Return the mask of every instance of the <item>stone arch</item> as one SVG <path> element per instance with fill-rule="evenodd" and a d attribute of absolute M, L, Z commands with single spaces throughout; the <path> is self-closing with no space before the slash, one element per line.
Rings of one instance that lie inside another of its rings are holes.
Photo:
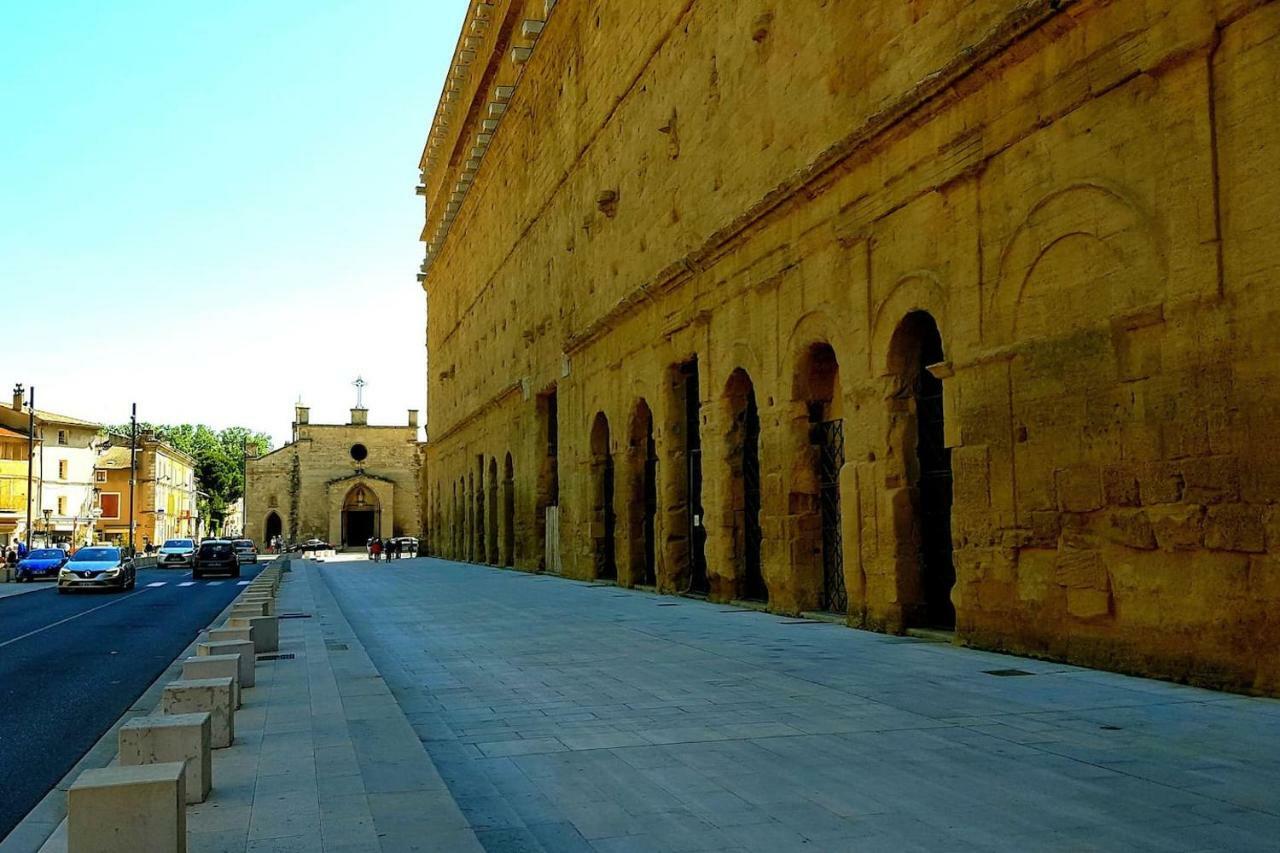
<path fill-rule="evenodd" d="M 591 469 L 591 501 L 590 532 L 594 562 L 594 578 L 599 579 L 613 579 L 617 577 L 615 538 L 616 519 L 614 504 L 614 468 L 608 419 L 604 412 L 596 412 L 590 435 Z"/>
<path fill-rule="evenodd" d="M 498 554 L 499 536 L 499 498 L 498 465 L 496 457 L 490 457 L 487 482 L 488 489 L 487 504 L 488 508 L 487 525 L 487 545 L 486 550 L 487 562 L 497 565 L 503 563 Z"/>
<path fill-rule="evenodd" d="M 271 544 L 275 537 L 283 537 L 284 526 L 280 514 L 274 510 L 270 510 L 267 514 L 264 521 L 264 542 L 259 544 L 266 546 Z"/>
<path fill-rule="evenodd" d="M 944 431 L 943 379 L 946 374 L 942 334 L 934 317 L 927 311 L 913 309 L 900 318 L 890 342 L 887 361 L 892 379 L 887 400 L 889 449 L 885 463 L 895 468 L 888 479 L 893 483 L 888 499 L 895 538 L 892 555 L 894 582 L 902 627 L 933 627 L 949 629 L 955 626 L 955 612 L 950 595 L 956 579 L 952 556 L 951 519 L 952 487 L 951 457 Z"/>
<path fill-rule="evenodd" d="M 908 274 L 899 279 L 877 308 L 873 321 L 870 353 L 872 375 L 895 375 L 900 371 L 891 362 L 894 357 L 893 339 L 899 330 L 902 319 L 913 312 L 925 311 L 933 318 L 939 330 L 947 330 L 946 295 L 942 283 L 931 270 L 919 270 Z M 877 365 L 876 359 L 882 360 Z"/>
<path fill-rule="evenodd" d="M 626 578 L 619 578 L 628 586 L 657 586 L 657 521 L 658 487 L 657 478 L 658 460 L 654 435 L 654 415 L 646 399 L 641 396 L 634 405 L 628 428 L 628 439 L 625 462 L 627 475 L 626 497 L 623 510 L 626 516 Z"/>
<path fill-rule="evenodd" d="M 502 502 L 502 564 L 509 567 L 515 566 L 515 550 L 516 546 L 515 525 L 515 474 L 512 454 L 508 451 L 505 456 L 503 475 Z"/>
<path fill-rule="evenodd" d="M 738 366 L 729 376 L 720 399 L 724 429 L 724 464 L 719 468 L 724 479 L 722 493 L 727 499 L 723 505 L 720 540 L 726 563 L 733 570 L 731 596 L 747 600 L 768 601 L 768 589 L 763 576 L 762 561 L 763 535 L 760 518 L 762 506 L 760 451 L 761 426 L 755 386 L 748 371 Z"/>
<path fill-rule="evenodd" d="M 1032 205 L 1000 254 L 998 280 L 988 305 L 993 333 L 1001 342 L 1059 333 L 1090 325 L 1133 309 L 1164 301 L 1165 279 L 1163 256 L 1148 217 L 1118 191 L 1097 182 L 1078 182 L 1051 192 Z M 1038 286 L 1043 279 L 1052 285 Z"/>
<path fill-rule="evenodd" d="M 467 500 L 466 504 L 467 520 L 467 532 L 466 559 L 471 562 L 476 562 L 478 558 L 478 545 L 476 531 L 476 501 L 477 497 L 475 485 L 475 472 L 470 472 L 466 475 L 467 481 Z"/>
<path fill-rule="evenodd" d="M 792 462 L 788 481 L 786 531 L 792 561 L 791 568 L 796 600 L 801 608 L 847 612 L 848 600 L 845 586 L 840 484 L 840 472 L 844 463 L 843 434 L 843 389 L 840 377 L 840 362 L 832 345 L 827 340 L 815 339 L 800 348 L 792 371 L 789 436 Z"/>
<path fill-rule="evenodd" d="M 363 547 L 369 539 L 382 536 L 382 506 L 376 492 L 365 483 L 357 482 L 349 488 L 342 502 L 340 535 L 342 547 Z"/>

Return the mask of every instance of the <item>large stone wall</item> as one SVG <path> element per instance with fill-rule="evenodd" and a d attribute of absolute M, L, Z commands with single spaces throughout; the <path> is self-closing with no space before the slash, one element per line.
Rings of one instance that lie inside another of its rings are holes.
<path fill-rule="evenodd" d="M 431 546 L 438 553 L 534 568 L 545 565 L 545 506 L 559 501 L 559 562 L 565 574 L 587 578 L 616 570 L 621 584 L 644 582 L 644 421 L 651 414 L 656 455 L 655 582 L 665 592 L 701 587 L 690 566 L 685 410 L 677 365 L 697 360 L 708 593 L 719 599 L 747 594 L 741 451 L 747 386 L 759 409 L 761 566 L 771 610 L 793 612 L 830 607 L 821 506 L 837 492 L 822 483 L 814 421 L 843 422 L 838 522 L 849 622 L 890 632 L 946 620 L 950 605 L 963 642 L 1215 685 L 1280 693 L 1280 463 L 1272 437 L 1280 407 L 1277 361 L 1280 169 L 1280 6 L 1268 2 L 897 0 L 870 2 L 560 2 L 520 71 L 509 67 L 510 21 L 541 17 L 542 3 L 498 2 L 478 62 L 494 85 L 519 81 L 449 234 L 428 266 L 431 444 L 424 499 Z M 953 478 L 950 528 L 956 582 L 946 603 L 922 574 L 920 555 L 939 535 L 925 508 L 918 435 L 931 376 L 941 381 L 944 438 Z M 554 389 L 559 431 L 554 477 L 548 453 L 548 393 Z M 470 122 L 454 121 L 458 148 L 469 147 Z M 602 496 L 612 468 L 614 524 Z M 942 352 L 926 357 L 935 326 Z"/>

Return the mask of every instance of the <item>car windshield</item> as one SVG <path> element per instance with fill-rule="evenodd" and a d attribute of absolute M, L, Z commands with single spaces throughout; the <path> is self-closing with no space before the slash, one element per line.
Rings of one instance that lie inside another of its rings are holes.
<path fill-rule="evenodd" d="M 30 552 L 29 558 L 34 559 L 61 559 L 64 555 L 63 551 L 55 549 L 38 549 Z"/>
<path fill-rule="evenodd" d="M 231 544 L 226 542 L 206 542 L 201 545 L 200 551 L 202 555 L 206 556 L 214 554 L 218 554 L 225 553 L 231 549 Z"/>
<path fill-rule="evenodd" d="M 247 549 L 251 550 L 254 546 L 252 540 L 236 540 L 233 544 L 238 549 Z"/>
<path fill-rule="evenodd" d="M 194 543 L 193 540 L 187 539 L 175 539 L 173 540 L 166 540 L 162 547 L 168 549 L 189 549 L 194 547 Z"/>
<path fill-rule="evenodd" d="M 96 562 L 119 561 L 121 556 L 121 552 L 119 548 L 82 548 L 76 554 L 71 557 L 71 562 Z"/>

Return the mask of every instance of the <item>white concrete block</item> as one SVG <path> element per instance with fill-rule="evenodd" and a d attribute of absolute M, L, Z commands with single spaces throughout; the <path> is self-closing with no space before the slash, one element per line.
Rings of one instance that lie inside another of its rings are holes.
<path fill-rule="evenodd" d="M 219 654 L 199 655 L 186 658 L 183 663 L 182 676 L 183 680 L 193 680 L 209 678 L 231 677 L 233 681 L 233 704 L 237 709 L 241 707 L 242 701 L 240 694 L 239 672 L 241 656 L 238 652 L 231 654 Z"/>
<path fill-rule="evenodd" d="M 211 640 L 197 643 L 197 657 L 235 655 L 239 656 L 238 667 L 238 680 L 240 688 L 246 689 L 255 687 L 256 648 L 255 643 L 251 640 Z"/>
<path fill-rule="evenodd" d="M 79 776 L 68 791 L 68 853 L 186 853 L 185 762 L 166 762 L 136 766 L 119 766 L 87 770 Z"/>
<path fill-rule="evenodd" d="M 167 715 L 207 712 L 210 716 L 211 746 L 215 749 L 229 747 L 234 739 L 234 721 L 235 711 L 232 698 L 232 678 L 227 677 L 172 681 L 163 688 L 162 699 L 162 711 Z"/>
<path fill-rule="evenodd" d="M 233 627 L 247 627 L 252 628 L 255 650 L 257 654 L 276 652 L 279 648 L 279 633 L 277 616 L 270 615 L 239 616 L 233 613 L 232 617 L 228 619 L 228 626 Z"/>
<path fill-rule="evenodd" d="M 118 731 L 119 751 L 119 764 L 127 766 L 185 761 L 185 790 L 187 803 L 200 803 L 206 799 L 211 788 L 212 767 L 211 752 L 211 725 L 209 712 L 135 717 L 124 724 Z"/>

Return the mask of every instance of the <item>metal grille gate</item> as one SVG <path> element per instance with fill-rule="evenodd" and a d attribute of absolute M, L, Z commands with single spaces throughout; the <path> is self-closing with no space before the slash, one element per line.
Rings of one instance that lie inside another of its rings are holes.
<path fill-rule="evenodd" d="M 844 577 L 839 477 L 844 461 L 843 420 L 831 420 L 814 425 L 819 451 L 819 473 L 822 543 L 823 587 L 821 605 L 824 610 L 843 613 L 848 611 L 848 603 Z"/>

